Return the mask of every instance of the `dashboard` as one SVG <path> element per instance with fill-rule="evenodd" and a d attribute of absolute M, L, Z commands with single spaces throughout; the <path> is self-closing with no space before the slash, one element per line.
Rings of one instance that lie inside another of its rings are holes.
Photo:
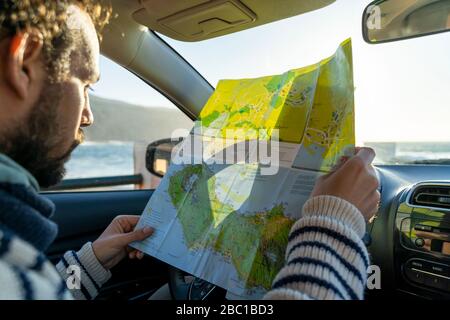
<path fill-rule="evenodd" d="M 391 294 L 426 299 L 450 299 L 450 166 L 425 165 L 403 166 L 377 166 L 381 187 L 381 199 L 380 208 L 376 218 L 368 227 L 371 240 L 368 247 L 373 265 L 377 265 L 380 269 L 381 285 L 378 289 L 367 290 L 367 298 L 385 298 Z"/>

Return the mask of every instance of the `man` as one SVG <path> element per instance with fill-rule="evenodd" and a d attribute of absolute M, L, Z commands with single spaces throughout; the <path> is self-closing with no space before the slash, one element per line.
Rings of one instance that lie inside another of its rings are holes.
<path fill-rule="evenodd" d="M 108 20 L 111 11 L 93 0 L 5 0 L 0 3 L 0 277 L 0 299 L 93 299 L 111 275 L 109 270 L 126 256 L 142 258 L 142 253 L 128 250 L 128 243 L 142 240 L 151 235 L 152 229 L 134 230 L 138 217 L 124 216 L 116 218 L 100 237 L 92 243 L 88 243 L 79 251 L 66 253 L 56 268 L 49 263 L 43 253 L 56 237 L 57 228 L 49 219 L 54 210 L 54 205 L 38 194 L 39 185 L 45 187 L 59 182 L 64 174 L 64 165 L 73 149 L 83 141 L 82 128 L 90 125 L 93 121 L 88 95 L 89 86 L 99 79 L 99 46 L 96 29 L 100 30 Z M 375 210 L 380 197 L 376 189 L 378 184 L 370 164 L 375 154 L 371 149 L 361 149 L 356 156 L 344 163 L 338 170 L 320 179 L 303 210 L 304 217 L 293 226 L 288 247 L 286 267 L 281 270 L 266 298 L 320 299 L 329 298 L 347 299 L 362 298 L 368 261 L 367 251 L 361 241 L 365 228 L 364 218 L 369 218 Z M 69 276 L 79 270 L 80 278 Z"/>
<path fill-rule="evenodd" d="M 152 233 L 150 229 L 132 231 L 139 217 L 122 216 L 115 219 L 97 241 L 87 244 L 78 252 L 67 252 L 57 266 L 60 276 L 42 254 L 53 241 L 57 233 L 57 226 L 47 218 L 54 212 L 54 205 L 37 194 L 39 185 L 45 187 L 56 183 L 64 176 L 64 165 L 73 149 L 83 141 L 82 127 L 92 125 L 93 119 L 89 104 L 87 89 L 99 76 L 99 46 L 94 21 L 100 27 L 107 22 L 109 11 L 92 1 L 14 1 L 1 1 L 0 8 L 1 35 L 0 40 L 0 252 L 0 299 L 37 299 L 94 298 L 100 286 L 110 278 L 109 270 L 127 255 L 127 245 L 131 242 L 144 239 Z M 81 284 L 77 285 L 77 279 L 71 280 L 73 290 L 69 290 L 64 279 L 75 273 L 75 267 L 80 269 Z M 131 252 L 130 256 L 142 258 L 142 253 Z"/>

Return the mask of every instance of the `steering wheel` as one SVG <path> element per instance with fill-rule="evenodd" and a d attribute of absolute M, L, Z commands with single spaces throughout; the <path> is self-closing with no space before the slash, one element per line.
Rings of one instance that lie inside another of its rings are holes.
<path fill-rule="evenodd" d="M 226 295 L 226 290 L 225 290 L 199 278 L 193 277 L 186 273 L 174 267 L 169 266 L 169 287 L 173 300 L 207 300 L 211 301 L 218 300 L 224 300 Z M 192 278 L 189 280 L 186 278 Z"/>

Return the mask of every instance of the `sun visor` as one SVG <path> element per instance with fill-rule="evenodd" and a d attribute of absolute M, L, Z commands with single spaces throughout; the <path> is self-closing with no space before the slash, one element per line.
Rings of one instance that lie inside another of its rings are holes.
<path fill-rule="evenodd" d="M 311 11 L 324 7 L 336 1 L 334 0 L 283 0 L 279 1 L 267 0 L 215 0 L 211 1 L 199 0 L 142 0 L 143 8 L 133 13 L 133 18 L 139 23 L 153 30 L 172 38 L 183 41 L 199 41 L 251 28 Z"/>

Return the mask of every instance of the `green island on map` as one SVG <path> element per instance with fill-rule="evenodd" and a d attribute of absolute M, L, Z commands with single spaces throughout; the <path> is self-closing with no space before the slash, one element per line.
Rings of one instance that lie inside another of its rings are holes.
<path fill-rule="evenodd" d="M 247 288 L 258 287 L 269 289 L 276 274 L 284 264 L 284 254 L 288 239 L 288 233 L 294 221 L 284 215 L 284 204 L 276 204 L 271 208 L 264 211 L 253 213 L 246 213 L 238 212 L 230 206 L 221 202 L 215 194 L 216 182 L 213 172 L 205 165 L 189 165 L 171 175 L 168 192 L 171 200 L 178 211 L 177 217 L 182 227 L 186 243 L 189 250 L 204 249 L 211 249 L 220 254 L 225 258 L 232 262 L 239 276 Z"/>

